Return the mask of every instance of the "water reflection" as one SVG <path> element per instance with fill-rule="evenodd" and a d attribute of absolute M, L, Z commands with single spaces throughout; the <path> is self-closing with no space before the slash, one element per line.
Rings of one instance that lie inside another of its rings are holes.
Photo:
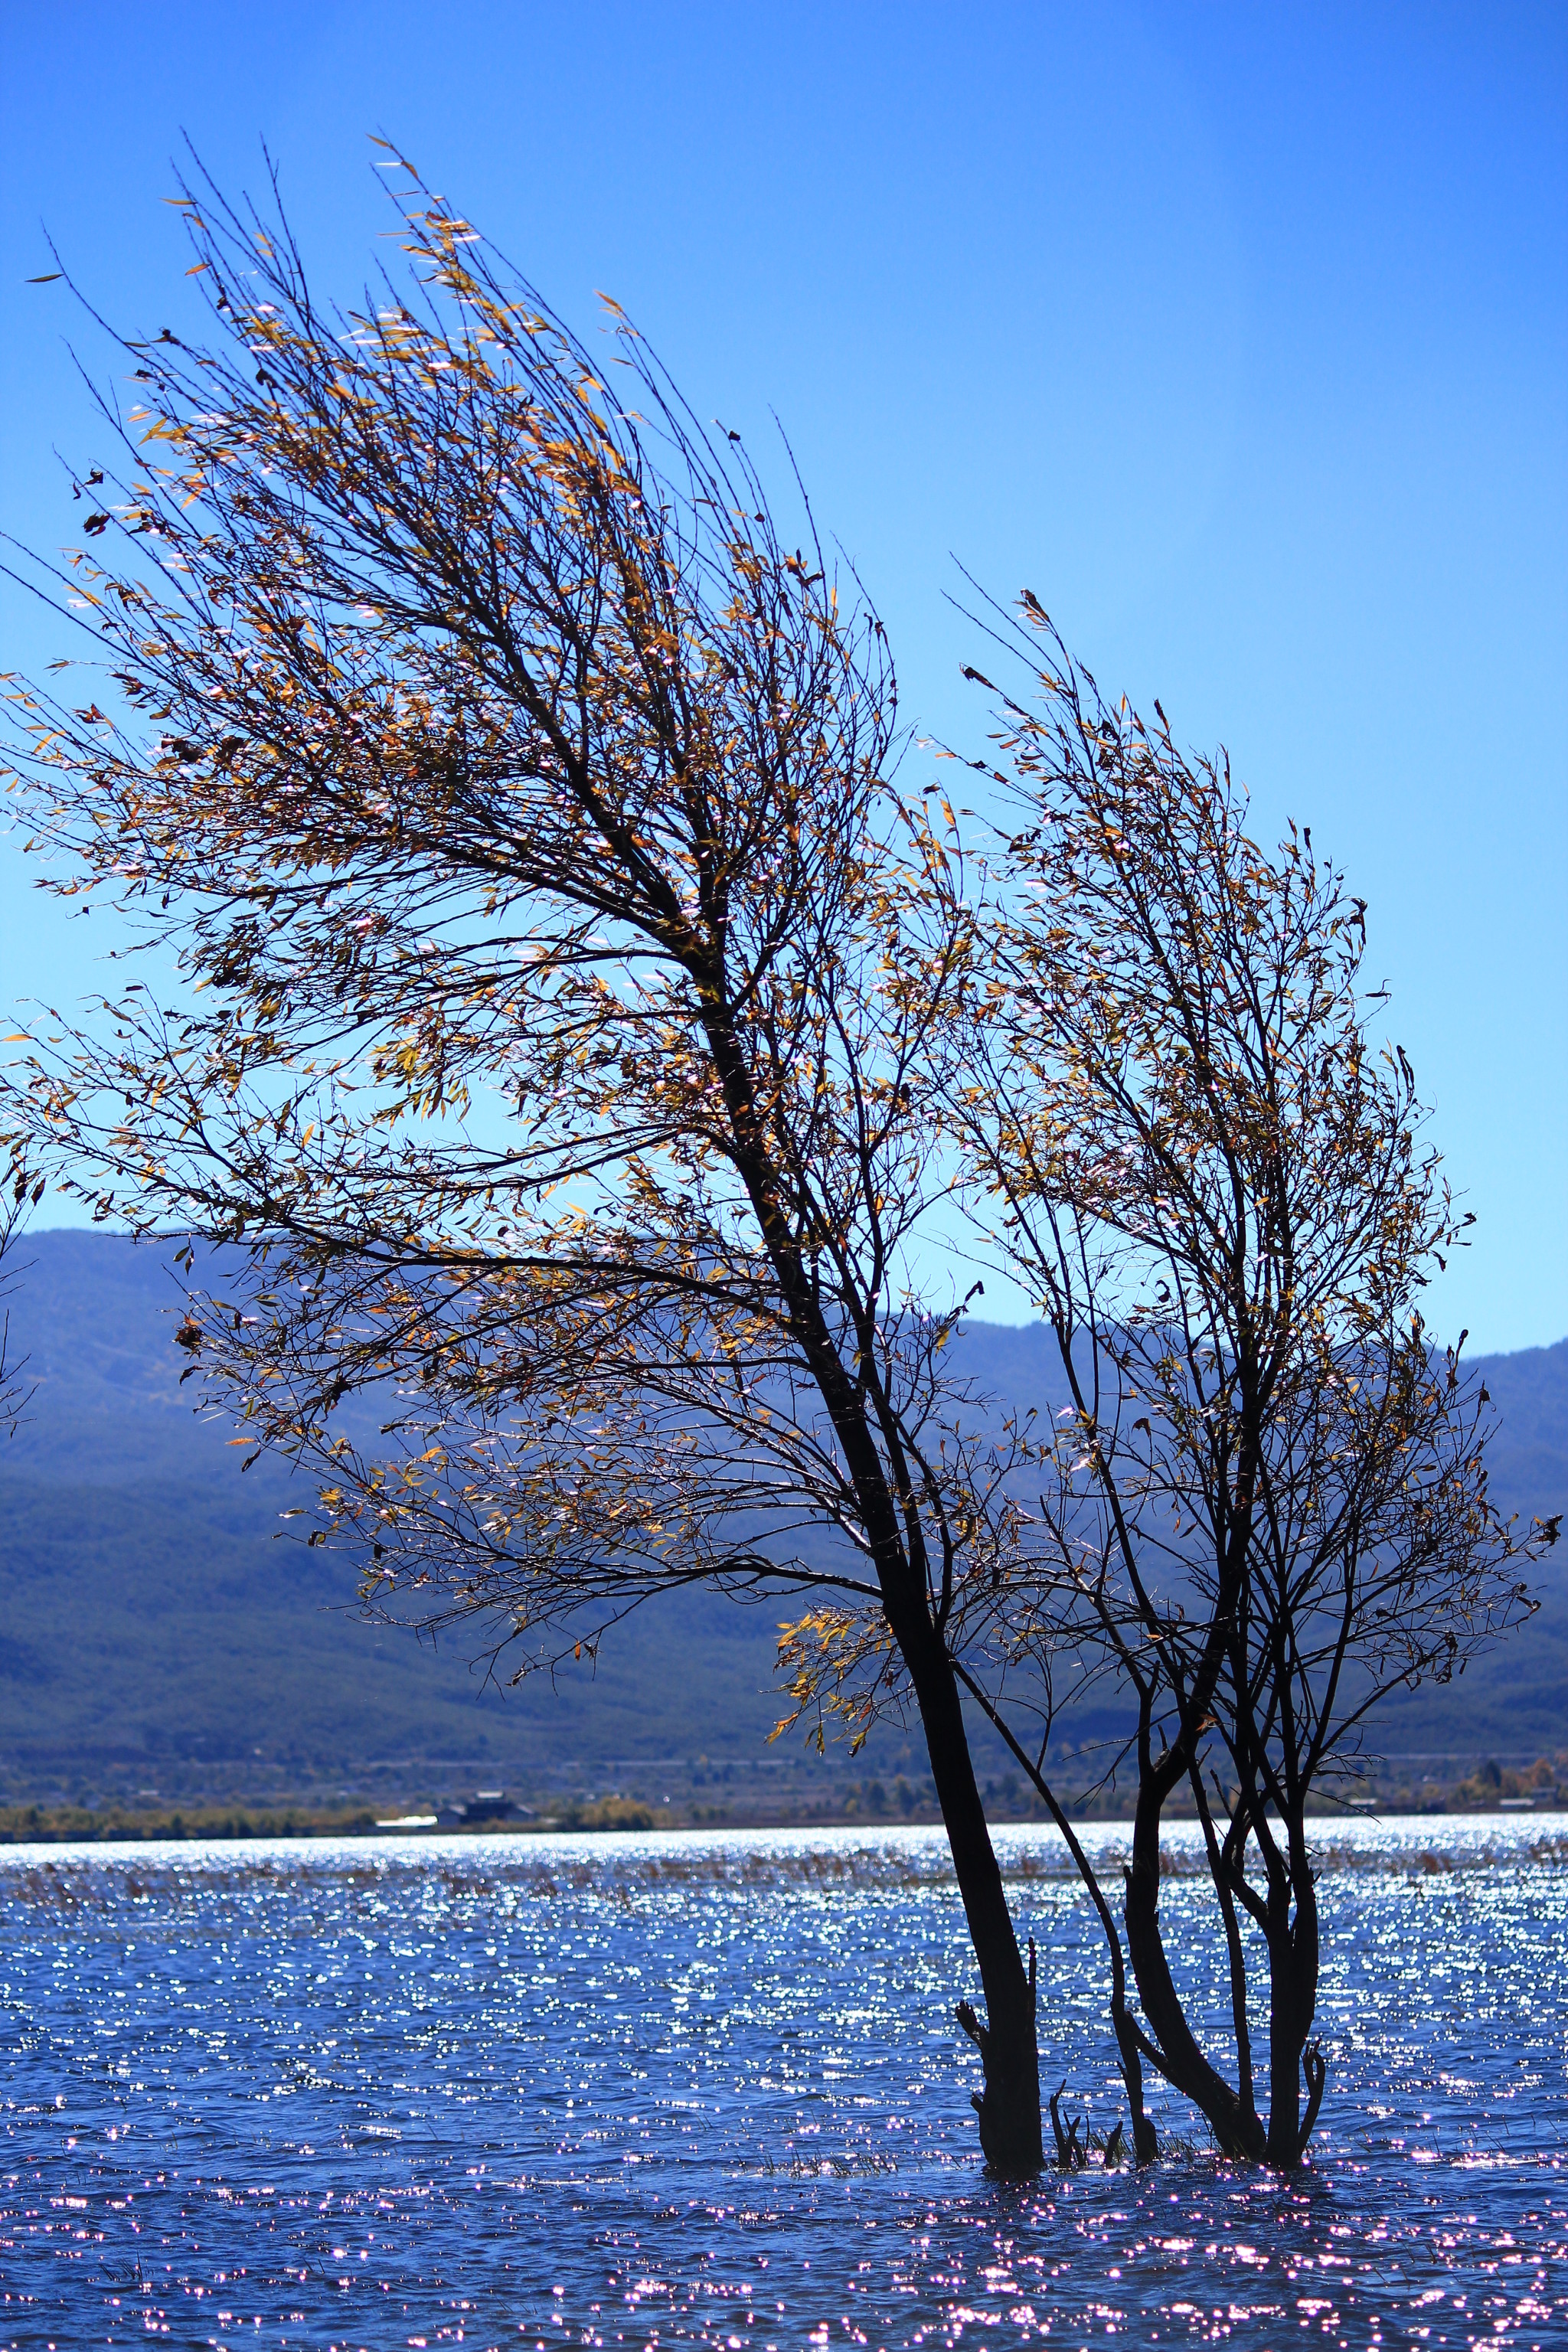
<path fill-rule="evenodd" d="M 1091 2171 L 1019 2192 L 980 2179 L 967 2097 L 974 2074 L 950 2018 L 973 1975 L 940 1838 L 929 1832 L 442 1840 L 11 1851 L 0 1864 L 6 2063 L 0 2148 L 0 2347 L 171 2342 L 281 2345 L 939 2345 L 996 2341 L 1276 2344 L 1302 2331 L 1362 2343 L 1554 2345 L 1568 2341 L 1564 1913 L 1568 1910 L 1568 1818 L 1351 1822 L 1321 1839 L 1329 1937 L 1320 2021 L 1332 2071 L 1312 2168 L 1289 2187 L 1226 2165 L 1190 2142 L 1149 2173 Z M 1021 1923 L 1040 1943 L 1042 2063 L 1102 2130 L 1121 2109 L 1102 2026 L 1098 1932 L 1052 1834 L 1020 1831 L 1003 1839 Z M 1163 1898 L 1172 1948 L 1191 1972 L 1210 1930 L 1195 1846 L 1176 1833 Z M 1162 2131 L 1192 2133 L 1191 2111 L 1167 2104 Z M 1205 2029 L 1226 2048 L 1223 2000 Z M 1094 1833 L 1108 1858 L 1126 1832 Z"/>

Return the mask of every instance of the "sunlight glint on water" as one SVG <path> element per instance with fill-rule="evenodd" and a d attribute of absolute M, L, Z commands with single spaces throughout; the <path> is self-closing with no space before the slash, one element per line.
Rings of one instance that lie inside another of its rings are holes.
<path fill-rule="evenodd" d="M 976 2077 L 950 2018 L 974 1977 L 940 1836 L 922 1831 L 9 1850 L 0 1863 L 6 2070 L 0 2116 L 0 2347 L 171 2343 L 327 2346 L 955 2344 L 1338 2340 L 1437 2346 L 1568 2344 L 1568 1817 L 1545 1815 L 1326 1825 L 1321 1843 L 1327 1942 L 1320 2019 L 1331 2070 L 1313 2165 L 1289 2187 L 1181 2147 L 1146 2174 L 1090 2172 L 1018 2192 L 981 2178 L 967 2095 Z M 1101 2015 L 1100 1948 L 1053 1833 L 1002 1832 L 1019 1922 L 1040 1944 L 1042 2066 L 1101 2130 L 1121 2111 Z M 1189 1970 L 1211 1915 L 1191 1842 L 1175 1831 L 1163 1900 L 1170 1939 Z M 1163 2133 L 1194 2131 L 1190 2110 L 1155 2106 Z M 1228 2057 L 1224 2012 L 1205 2031 Z"/>

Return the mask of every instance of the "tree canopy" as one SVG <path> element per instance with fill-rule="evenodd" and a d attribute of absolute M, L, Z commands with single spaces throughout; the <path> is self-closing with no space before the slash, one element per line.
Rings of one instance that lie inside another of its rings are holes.
<path fill-rule="evenodd" d="M 1200 2106 L 1230 2150 L 1293 2165 L 1310 2137 L 1324 2085 L 1321 2054 L 1307 2044 L 1316 2001 L 1319 1932 L 1305 1820 L 1309 1798 L 1349 1792 L 1370 1712 L 1396 1688 L 1439 1680 L 1533 1607 L 1521 1567 L 1552 1530 L 1519 1531 L 1489 1501 L 1484 1455 L 1489 1400 L 1426 1331 L 1421 1294 L 1471 1222 L 1444 1186 L 1406 1055 L 1372 1033 L 1383 994 L 1363 986 L 1364 905 L 1295 828 L 1271 857 L 1247 834 L 1246 799 L 1224 761 L 1189 761 L 1166 725 L 1109 705 L 1030 598 L 1018 649 L 1038 667 L 1037 698 L 1003 705 L 1003 750 L 1020 794 L 958 1102 L 996 1239 L 1056 1336 L 1065 1403 L 1040 1484 L 1035 1535 L 1057 1570 L 1045 1632 L 1014 1626 L 992 1658 L 986 1704 L 999 1726 L 1035 1706 L 1037 1784 L 1054 1708 L 1089 1684 L 1110 1682 L 1131 1704 L 1125 1751 L 1138 1801 L 1124 1922 L 1149 2032 L 1127 2027 L 1120 1936 L 1087 1864 L 1111 1947 L 1117 2028 L 1139 2126 L 1138 2059 L 1147 2059 Z M 1233 2088 L 1198 2047 L 1173 1988 L 1157 1918 L 1161 1813 L 1178 1790 L 1194 1802 L 1206 1837 L 1232 1981 L 1237 2082 Z M 1258 2116 L 1239 1906 L 1262 1935 L 1271 1986 L 1269 2122 Z"/>

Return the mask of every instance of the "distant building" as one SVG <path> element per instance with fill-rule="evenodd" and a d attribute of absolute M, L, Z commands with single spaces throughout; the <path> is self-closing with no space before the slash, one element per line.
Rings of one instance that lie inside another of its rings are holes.
<path fill-rule="evenodd" d="M 479 1790 L 468 1801 L 454 1801 L 441 1805 L 438 1818 L 443 1825 L 471 1826 L 495 1822 L 533 1819 L 531 1810 L 514 1801 L 502 1790 Z"/>

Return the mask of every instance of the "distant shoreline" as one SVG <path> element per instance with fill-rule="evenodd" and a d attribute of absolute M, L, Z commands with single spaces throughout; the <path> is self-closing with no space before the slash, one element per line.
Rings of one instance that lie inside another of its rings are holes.
<path fill-rule="evenodd" d="M 524 1841 L 542 1835 L 700 1831 L 716 1834 L 761 1830 L 858 1829 L 870 1831 L 938 1826 L 929 1806 L 901 1820 L 858 1810 L 777 1808 L 731 1811 L 718 1807 L 658 1806 L 615 1797 L 591 1803 L 572 1802 L 518 1820 L 389 1820 L 370 1804 L 322 1808 L 307 1804 L 192 1805 L 142 1810 L 34 1805 L 0 1807 L 0 1847 L 30 1844 L 257 1842 L 284 1838 L 396 1837 L 501 1837 Z M 1315 1819 L 1465 1815 L 1500 1812 L 1523 1818 L 1568 1807 L 1568 1790 L 1554 1785 L 1511 1796 L 1465 1783 L 1414 1802 L 1406 1792 L 1311 1808 Z M 1131 1807 L 1100 1799 L 1089 1805 L 1068 1804 L 1069 1816 L 1083 1824 L 1131 1821 Z M 1044 1825 L 1038 1812 L 1012 1820 L 998 1815 L 990 1824 L 997 1831 Z M 1166 1818 L 1172 1826 L 1193 1818 L 1192 1807 L 1171 1806 Z"/>

